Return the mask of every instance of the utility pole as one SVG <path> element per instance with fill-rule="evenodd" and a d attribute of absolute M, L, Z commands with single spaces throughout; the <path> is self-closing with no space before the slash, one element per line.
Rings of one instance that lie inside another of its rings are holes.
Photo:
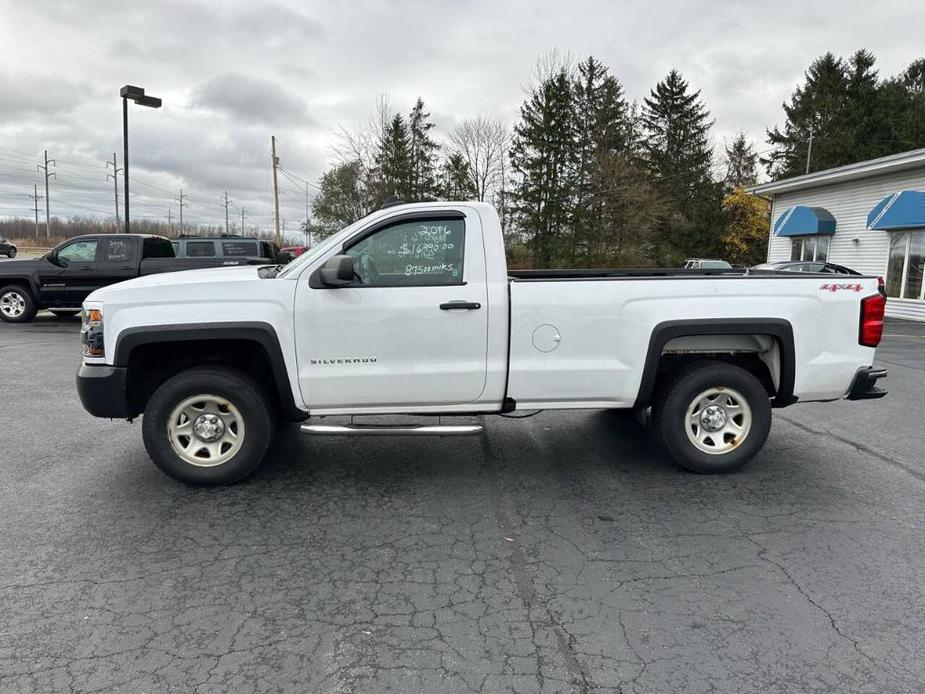
<path fill-rule="evenodd" d="M 224 202 L 222 203 L 225 209 L 225 233 L 228 234 L 229 232 L 229 212 L 228 208 L 229 204 L 228 193 L 225 189 L 224 196 Z"/>
<path fill-rule="evenodd" d="M 172 232 L 172 210 L 168 208 L 168 213 L 166 216 L 166 218 L 168 222 L 168 234 L 169 236 Z"/>
<path fill-rule="evenodd" d="M 245 209 L 242 205 L 241 212 L 241 231 L 243 235 L 245 232 Z"/>
<path fill-rule="evenodd" d="M 39 215 L 38 201 L 44 197 L 37 193 L 37 184 L 34 184 L 34 192 L 32 196 L 29 196 L 34 200 L 35 223 L 35 237 L 37 241 L 39 237 L 39 228 L 38 213 Z"/>
<path fill-rule="evenodd" d="M 37 165 L 37 170 L 44 173 L 45 181 L 45 192 L 46 222 L 45 228 L 46 232 L 46 238 L 50 237 L 50 216 L 49 193 L 49 178 L 56 177 L 55 172 L 49 170 L 49 166 L 56 166 L 55 160 L 49 160 L 47 149 L 44 152 L 44 165 Z"/>
<path fill-rule="evenodd" d="M 185 197 L 182 187 L 179 192 L 179 197 L 174 199 L 179 203 L 179 218 L 178 235 L 182 235 L 184 227 L 183 226 L 183 213 L 184 201 Z"/>
<path fill-rule="evenodd" d="M 308 238 L 308 247 L 311 247 L 311 235 L 309 221 L 309 185 L 307 181 L 305 181 L 305 225 L 304 229 L 306 234 Z"/>
<path fill-rule="evenodd" d="M 814 131 L 814 127 L 811 122 L 809 132 L 808 146 L 806 168 L 805 173 L 808 174 L 810 173 L 810 162 L 811 158 L 813 141 Z"/>
<path fill-rule="evenodd" d="M 274 193 L 275 205 L 275 241 L 278 247 L 282 244 L 282 239 L 280 231 L 279 196 L 277 174 L 279 160 L 276 154 L 276 143 L 275 136 L 271 136 L 271 149 Z"/>
<path fill-rule="evenodd" d="M 123 169 L 117 167 L 117 156 L 114 152 L 112 162 L 107 161 L 107 175 L 106 173 L 107 180 L 112 177 L 114 184 L 115 216 L 116 214 L 117 228 L 121 226 L 119 209 L 118 186 L 118 175 Z M 112 174 L 108 173 L 108 166 L 112 166 L 113 170 Z"/>

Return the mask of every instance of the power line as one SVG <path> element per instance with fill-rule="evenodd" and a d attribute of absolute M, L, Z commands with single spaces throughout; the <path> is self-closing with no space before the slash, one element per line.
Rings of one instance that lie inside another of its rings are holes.
<path fill-rule="evenodd" d="M 107 168 L 107 172 L 106 176 L 108 180 L 111 175 L 114 185 L 114 194 L 116 221 L 117 227 L 121 227 L 119 216 L 119 206 L 118 183 L 118 174 L 124 170 L 117 166 L 117 156 L 114 152 L 112 162 L 106 162 Z M 108 168 L 110 164 L 112 166 L 113 170 L 112 174 L 108 173 Z"/>
<path fill-rule="evenodd" d="M 35 236 L 37 241 L 39 236 L 38 225 L 39 225 L 38 216 L 39 213 L 38 202 L 43 196 L 38 195 L 37 190 L 37 184 L 33 184 L 34 191 L 32 196 L 31 196 L 34 202 L 35 224 Z"/>
<path fill-rule="evenodd" d="M 184 189 L 180 188 L 179 193 L 179 197 L 174 200 L 179 203 L 179 233 L 182 234 L 184 229 L 183 220 L 184 196 L 183 190 Z"/>
<path fill-rule="evenodd" d="M 50 237 L 50 212 L 49 189 L 49 177 L 56 177 L 55 173 L 49 171 L 49 165 L 56 166 L 55 160 L 48 160 L 48 152 L 46 148 L 44 151 L 44 165 L 37 165 L 37 170 L 43 172 L 45 180 L 45 193 L 46 219 L 46 238 Z"/>
<path fill-rule="evenodd" d="M 225 211 L 225 230 L 226 234 L 229 233 L 229 227 L 228 208 L 229 204 L 228 193 L 225 189 L 224 195 L 224 199 L 223 204 Z"/>

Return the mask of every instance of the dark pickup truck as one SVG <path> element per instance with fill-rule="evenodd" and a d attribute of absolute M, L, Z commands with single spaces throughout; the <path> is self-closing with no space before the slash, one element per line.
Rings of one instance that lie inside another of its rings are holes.
<path fill-rule="evenodd" d="M 253 264 L 273 264 L 274 260 L 224 256 L 212 257 L 176 257 L 169 238 L 138 234 L 106 234 L 73 237 L 38 259 L 16 260 L 0 263 L 0 319 L 6 322 L 21 323 L 31 321 L 38 310 L 49 309 L 55 314 L 64 316 L 73 315 L 80 311 L 83 300 L 95 289 L 143 275 L 219 266 L 235 266 Z"/>

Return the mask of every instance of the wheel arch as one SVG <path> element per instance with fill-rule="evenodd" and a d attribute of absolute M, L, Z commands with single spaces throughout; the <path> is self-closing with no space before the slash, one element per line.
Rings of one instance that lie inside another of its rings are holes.
<path fill-rule="evenodd" d="M 788 320 L 777 318 L 730 318 L 718 319 L 673 320 L 660 323 L 653 328 L 646 355 L 642 376 L 634 408 L 643 409 L 652 405 L 659 385 L 671 371 L 668 357 L 681 361 L 709 359 L 703 353 L 687 355 L 667 355 L 664 348 L 673 340 L 680 338 L 746 336 L 766 336 L 773 339 L 778 351 L 778 370 L 776 388 L 772 383 L 769 389 L 775 407 L 783 407 L 794 403 L 796 399 L 793 395 L 796 361 L 792 326 Z M 715 356 L 734 355 L 738 353 L 718 340 L 714 352 Z M 771 378 L 770 367 L 756 355 L 752 355 L 752 360 L 761 361 Z"/>
<path fill-rule="evenodd" d="M 113 366 L 128 368 L 128 398 L 130 408 L 137 413 L 141 412 L 154 390 L 167 379 L 186 368 L 210 364 L 236 368 L 253 376 L 265 389 L 284 417 L 294 421 L 306 418 L 308 413 L 298 408 L 294 400 L 282 351 L 277 333 L 270 324 L 262 322 L 233 322 L 229 323 L 146 326 L 127 329 L 118 335 L 114 349 Z"/>

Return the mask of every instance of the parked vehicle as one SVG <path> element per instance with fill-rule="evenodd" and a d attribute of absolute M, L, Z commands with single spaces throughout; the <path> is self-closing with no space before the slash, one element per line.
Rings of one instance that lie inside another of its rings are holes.
<path fill-rule="evenodd" d="M 885 299 L 876 277 L 856 277 L 846 289 L 813 275 L 678 270 L 566 270 L 506 271 L 503 234 L 496 211 L 486 203 L 438 203 L 405 204 L 380 210 L 323 241 L 288 266 L 216 269 L 137 279 L 94 292 L 84 304 L 83 359 L 76 381 L 83 406 L 96 417 L 133 419 L 143 413 L 142 432 L 148 453 L 165 474 L 194 485 L 228 484 L 247 476 L 260 463 L 274 434 L 274 419 L 301 421 L 310 415 L 397 414 L 503 414 L 519 411 L 583 408 L 634 409 L 641 418 L 650 417 L 667 452 L 683 466 L 702 473 L 726 472 L 740 467 L 760 452 L 771 426 L 771 408 L 817 400 L 878 398 L 886 393 L 874 386 L 887 372 L 871 365 L 882 333 Z M 479 426 L 360 427 L 311 424 L 302 427 L 315 434 L 457 434 L 478 432 Z"/>
<path fill-rule="evenodd" d="M 292 255 L 283 252 L 273 242 L 256 238 L 228 234 L 215 237 L 181 236 L 170 241 L 177 258 L 230 258 L 245 261 L 249 264 L 284 264 L 292 259 Z"/>
<path fill-rule="evenodd" d="M 309 247 L 295 245 L 297 246 L 285 246 L 280 249 L 282 251 L 291 253 L 294 258 L 299 256 L 306 251 L 309 250 Z"/>
<path fill-rule="evenodd" d="M 838 274 L 851 275 L 860 275 L 860 273 L 844 266 L 826 262 L 818 261 L 783 261 L 760 264 L 752 266 L 750 270 L 763 270 L 793 272 Z"/>
<path fill-rule="evenodd" d="M 0 237 L 0 255 L 5 255 L 9 258 L 15 258 L 17 254 L 17 247 L 10 241 L 1 236 Z"/>
<path fill-rule="evenodd" d="M 0 264 L 0 319 L 6 322 L 21 323 L 31 321 L 38 310 L 47 309 L 60 316 L 76 315 L 80 310 L 83 300 L 92 292 L 102 287 L 140 276 L 206 267 L 243 265 L 252 262 L 247 258 L 218 257 L 176 258 L 170 241 L 163 237 L 135 234 L 102 234 L 71 238 L 39 259 L 21 260 Z"/>
<path fill-rule="evenodd" d="M 690 259 L 686 259 L 682 265 L 682 269 L 694 269 L 698 270 L 703 269 L 717 269 L 721 270 L 726 269 L 732 269 L 732 265 L 726 261 L 715 259 L 704 259 L 692 258 Z"/>

